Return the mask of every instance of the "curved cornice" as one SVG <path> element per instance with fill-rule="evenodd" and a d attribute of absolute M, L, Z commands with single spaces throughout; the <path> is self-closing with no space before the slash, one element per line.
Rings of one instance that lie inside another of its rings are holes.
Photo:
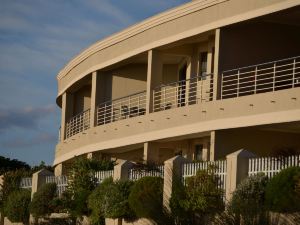
<path fill-rule="evenodd" d="M 184 16 L 202 9 L 222 2 L 228 1 L 230 0 L 199 0 L 197 1 L 193 1 L 172 9 L 159 14 L 134 25 L 122 31 L 108 37 L 102 40 L 97 42 L 86 49 L 72 59 L 58 74 L 57 79 L 59 80 L 66 75 L 77 65 L 95 53 L 127 39 L 154 27 L 173 20 Z"/>

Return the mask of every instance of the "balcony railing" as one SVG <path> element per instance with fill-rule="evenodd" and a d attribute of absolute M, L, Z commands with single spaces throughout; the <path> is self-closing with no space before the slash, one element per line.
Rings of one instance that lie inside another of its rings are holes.
<path fill-rule="evenodd" d="M 182 80 L 177 82 L 171 83 L 164 85 L 162 85 L 154 89 L 153 94 L 153 112 L 165 110 L 173 108 L 182 107 L 188 105 L 197 104 L 200 102 L 205 102 L 212 101 L 213 97 L 213 74 L 208 75 L 195 77 L 187 80 Z"/>
<path fill-rule="evenodd" d="M 300 56 L 296 57 L 290 58 L 285 59 L 261 64 L 245 67 L 240 68 L 232 70 L 228 70 L 223 72 L 221 78 L 221 99 L 231 98 L 260 93 L 277 91 L 279 90 L 297 87 L 300 87 Z"/>
<path fill-rule="evenodd" d="M 125 119 L 142 115 L 144 115 L 146 111 L 146 91 L 136 93 L 132 95 L 117 99 L 110 101 L 105 102 L 101 104 L 97 107 L 97 125 L 101 125 L 124 119 Z"/>
<path fill-rule="evenodd" d="M 90 109 L 88 109 L 79 114 L 78 114 L 70 119 L 66 124 L 66 138 L 68 138 L 74 135 L 90 128 Z"/>

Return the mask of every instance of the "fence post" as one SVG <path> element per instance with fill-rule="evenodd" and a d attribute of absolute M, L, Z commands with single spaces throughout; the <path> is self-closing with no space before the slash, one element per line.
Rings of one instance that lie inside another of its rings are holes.
<path fill-rule="evenodd" d="M 1 175 L 0 178 L 0 191 L 1 191 L 4 180 L 2 179 L 4 179 L 4 175 Z M 0 225 L 3 225 L 4 223 L 4 217 L 2 213 L 0 211 Z"/>
<path fill-rule="evenodd" d="M 181 182 L 182 176 L 182 165 L 189 160 L 181 156 L 176 156 L 164 162 L 164 177 L 163 196 L 163 204 L 166 210 L 170 211 L 170 207 L 169 205 L 171 196 L 175 186 L 179 182 Z"/>
<path fill-rule="evenodd" d="M 114 165 L 114 169 L 113 180 L 115 181 L 122 180 L 124 181 L 128 179 L 129 171 L 129 170 L 132 166 L 132 164 L 130 161 L 124 160 L 117 160 L 115 167 Z M 105 224 L 108 225 L 122 225 L 122 219 L 117 219 L 105 218 Z"/>
<path fill-rule="evenodd" d="M 45 169 L 42 169 L 32 175 L 32 182 L 31 199 L 32 199 L 35 192 L 37 192 L 42 185 L 46 183 L 46 176 L 54 176 L 53 172 L 49 171 Z M 36 220 L 32 215 L 30 215 L 30 219 L 29 223 L 31 224 L 35 224 Z"/>
<path fill-rule="evenodd" d="M 227 164 L 226 188 L 226 200 L 228 201 L 232 198 L 232 194 L 235 190 L 237 186 L 242 180 L 248 176 L 249 162 L 249 158 L 256 157 L 253 153 L 243 149 L 237 151 L 226 156 Z"/>

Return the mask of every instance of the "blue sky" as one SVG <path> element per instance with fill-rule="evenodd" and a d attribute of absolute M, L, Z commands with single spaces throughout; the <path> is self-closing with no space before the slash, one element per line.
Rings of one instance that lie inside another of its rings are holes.
<path fill-rule="evenodd" d="M 185 0 L 67 0 L 0 0 L 0 155 L 21 160 L 33 165 L 38 164 L 42 160 L 49 164 L 53 163 L 55 146 L 57 142 L 58 130 L 60 122 L 60 110 L 55 103 L 57 91 L 56 76 L 58 72 L 72 57 L 91 44 L 109 35 L 162 11 L 189 1 Z"/>

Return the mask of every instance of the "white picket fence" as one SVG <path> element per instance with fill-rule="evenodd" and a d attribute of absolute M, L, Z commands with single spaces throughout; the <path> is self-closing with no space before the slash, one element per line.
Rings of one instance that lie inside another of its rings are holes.
<path fill-rule="evenodd" d="M 152 170 L 148 170 L 134 169 L 134 168 L 129 170 L 129 180 L 133 180 L 134 181 L 146 176 L 159 177 L 164 177 L 164 167 L 162 164 L 161 166 L 157 166 L 157 168 Z"/>
<path fill-rule="evenodd" d="M 218 183 L 217 185 L 220 189 L 225 190 L 226 188 L 226 183 L 227 165 L 227 161 L 225 160 L 221 160 L 219 161 L 205 161 L 201 162 L 187 163 L 183 164 L 182 169 L 182 173 L 183 183 L 186 184 L 186 178 L 193 176 L 195 176 L 198 170 L 208 170 L 210 166 L 213 166 L 215 175 L 218 177 Z"/>
<path fill-rule="evenodd" d="M 95 176 L 95 177 L 97 180 L 97 184 L 99 184 L 105 179 L 109 177 L 113 177 L 114 171 L 115 170 L 109 170 L 107 171 L 97 171 L 94 176 Z"/>
<path fill-rule="evenodd" d="M 27 189 L 31 189 L 32 187 L 32 178 L 30 177 L 23 177 L 25 178 L 21 178 L 20 184 L 20 188 Z"/>
<path fill-rule="evenodd" d="M 46 176 L 46 183 L 56 183 L 57 187 L 57 192 L 58 196 L 61 196 L 63 192 L 67 189 L 68 183 L 68 181 L 67 176 L 61 175 L 63 176 Z"/>
<path fill-rule="evenodd" d="M 292 156 L 275 158 L 277 157 L 269 157 L 253 158 L 249 159 L 249 166 L 248 175 L 251 176 L 259 173 L 263 173 L 269 178 L 271 178 L 280 172 L 280 171 L 289 167 L 296 166 L 300 166 L 300 155 L 296 155 Z"/>

